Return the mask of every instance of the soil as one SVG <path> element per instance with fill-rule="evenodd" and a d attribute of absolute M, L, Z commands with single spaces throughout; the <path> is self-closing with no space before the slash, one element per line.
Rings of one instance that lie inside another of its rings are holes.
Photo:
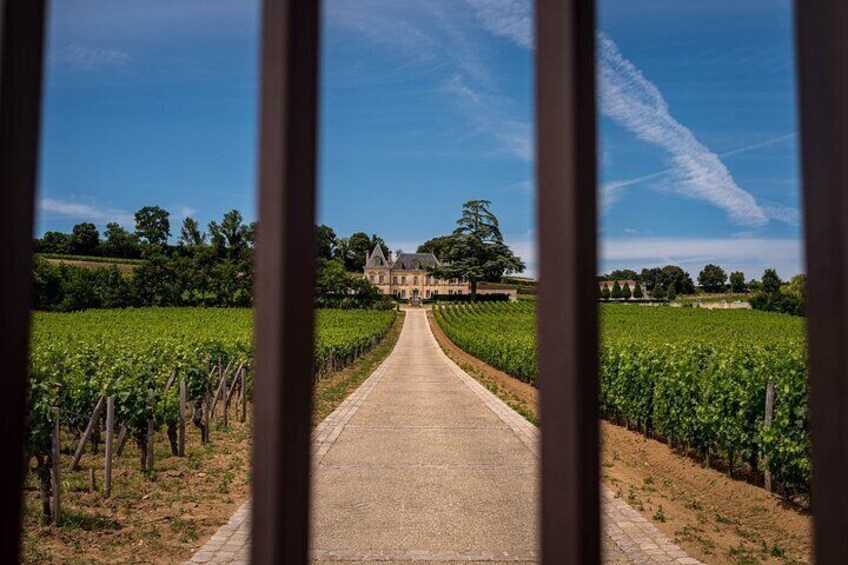
<path fill-rule="evenodd" d="M 40 512 L 40 493 L 31 475 L 24 492 L 25 508 L 22 561 L 26 563 L 174 563 L 188 559 L 207 537 L 212 535 L 249 496 L 249 474 L 251 451 L 250 412 L 246 423 L 238 423 L 232 412 L 227 430 L 212 427 L 210 444 L 201 445 L 199 431 L 190 426 L 186 434 L 186 457 L 172 457 L 166 433 L 157 433 L 153 475 L 149 477 L 139 471 L 139 451 L 132 441 L 127 441 L 124 453 L 113 461 L 112 498 L 106 499 L 102 494 L 103 466 L 103 446 L 98 454 L 84 454 L 79 471 L 73 472 L 63 468 L 62 525 L 58 528 L 43 524 Z M 73 446 L 72 437 L 63 442 L 63 460 L 69 460 Z M 97 492 L 89 492 L 89 470 L 95 468 Z"/>
<path fill-rule="evenodd" d="M 807 512 L 757 486 L 730 478 L 724 473 L 701 464 L 657 441 L 605 421 L 601 421 L 601 475 L 608 486 L 692 556 L 706 563 L 720 565 L 791 564 L 812 562 L 812 520 Z M 466 371 L 532 422 L 537 423 L 538 390 L 494 368 L 456 347 L 445 335 L 428 312 L 428 317 L 437 340 L 446 353 Z"/>

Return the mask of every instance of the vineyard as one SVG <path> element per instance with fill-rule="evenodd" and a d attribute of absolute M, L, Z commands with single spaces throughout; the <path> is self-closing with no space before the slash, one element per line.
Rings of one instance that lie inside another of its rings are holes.
<path fill-rule="evenodd" d="M 187 420 L 195 427 L 203 442 L 208 442 L 211 421 L 226 426 L 231 406 L 239 419 L 244 420 L 253 389 L 252 366 L 253 319 L 251 310 L 150 308 L 135 310 L 92 310 L 69 314 L 35 313 L 33 318 L 27 451 L 41 487 L 44 514 L 59 520 L 60 470 L 67 466 L 74 470 L 86 444 L 107 446 L 104 492 L 109 496 L 109 469 L 112 451 L 119 456 L 126 441 L 133 441 L 139 447 L 141 471 L 153 471 L 153 434 L 165 429 L 173 456 L 183 456 Z M 392 325 L 394 311 L 318 310 L 316 319 L 315 378 L 342 367 L 374 347 Z M 59 462 L 63 444 L 75 447 L 71 461 Z"/>
<path fill-rule="evenodd" d="M 744 468 L 750 479 L 789 496 L 809 493 L 810 474 L 806 366 L 806 346 L 803 318 L 761 312 L 658 308 L 615 305 L 601 305 L 600 404 L 603 417 L 701 456 L 708 465 L 722 464 L 731 475 Z M 512 304 L 489 303 L 438 308 L 434 313 L 441 328 L 458 347 L 519 379 L 536 385 L 535 302 L 522 301 Z"/>

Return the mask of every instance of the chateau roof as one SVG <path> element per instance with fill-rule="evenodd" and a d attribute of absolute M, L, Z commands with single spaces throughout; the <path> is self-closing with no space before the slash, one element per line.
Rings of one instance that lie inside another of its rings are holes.
<path fill-rule="evenodd" d="M 438 266 L 439 262 L 433 253 L 403 253 L 398 256 L 393 264 L 393 270 L 416 270 L 415 263 L 416 261 L 419 265 L 418 269 L 425 269 Z"/>
<path fill-rule="evenodd" d="M 380 245 L 376 244 L 374 249 L 371 253 L 367 258 L 366 263 L 366 267 L 383 266 L 388 266 L 388 262 L 384 254 Z"/>

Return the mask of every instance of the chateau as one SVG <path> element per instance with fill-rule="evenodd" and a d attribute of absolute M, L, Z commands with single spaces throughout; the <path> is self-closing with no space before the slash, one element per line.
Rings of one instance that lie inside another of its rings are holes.
<path fill-rule="evenodd" d="M 364 270 L 365 277 L 385 294 L 415 301 L 430 298 L 435 295 L 470 294 L 470 287 L 466 282 L 454 279 L 446 280 L 437 279 L 430 275 L 427 268 L 438 267 L 440 263 L 433 253 L 401 253 L 392 261 L 390 251 L 388 259 L 384 254 L 380 245 L 376 245 L 373 251 L 367 255 Z"/>

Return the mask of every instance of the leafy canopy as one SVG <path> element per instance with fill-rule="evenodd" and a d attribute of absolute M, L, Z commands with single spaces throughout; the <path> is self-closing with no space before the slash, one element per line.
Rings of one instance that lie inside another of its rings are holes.
<path fill-rule="evenodd" d="M 490 210 L 491 202 L 486 200 L 470 200 L 463 205 L 461 217 L 457 221 L 457 226 L 444 250 L 444 263 L 439 267 L 431 269 L 433 276 L 443 279 L 459 279 L 468 281 L 471 288 L 472 299 L 476 298 L 477 283 L 481 281 L 499 282 L 504 274 L 522 273 L 526 264 L 504 243 L 497 218 Z"/>

